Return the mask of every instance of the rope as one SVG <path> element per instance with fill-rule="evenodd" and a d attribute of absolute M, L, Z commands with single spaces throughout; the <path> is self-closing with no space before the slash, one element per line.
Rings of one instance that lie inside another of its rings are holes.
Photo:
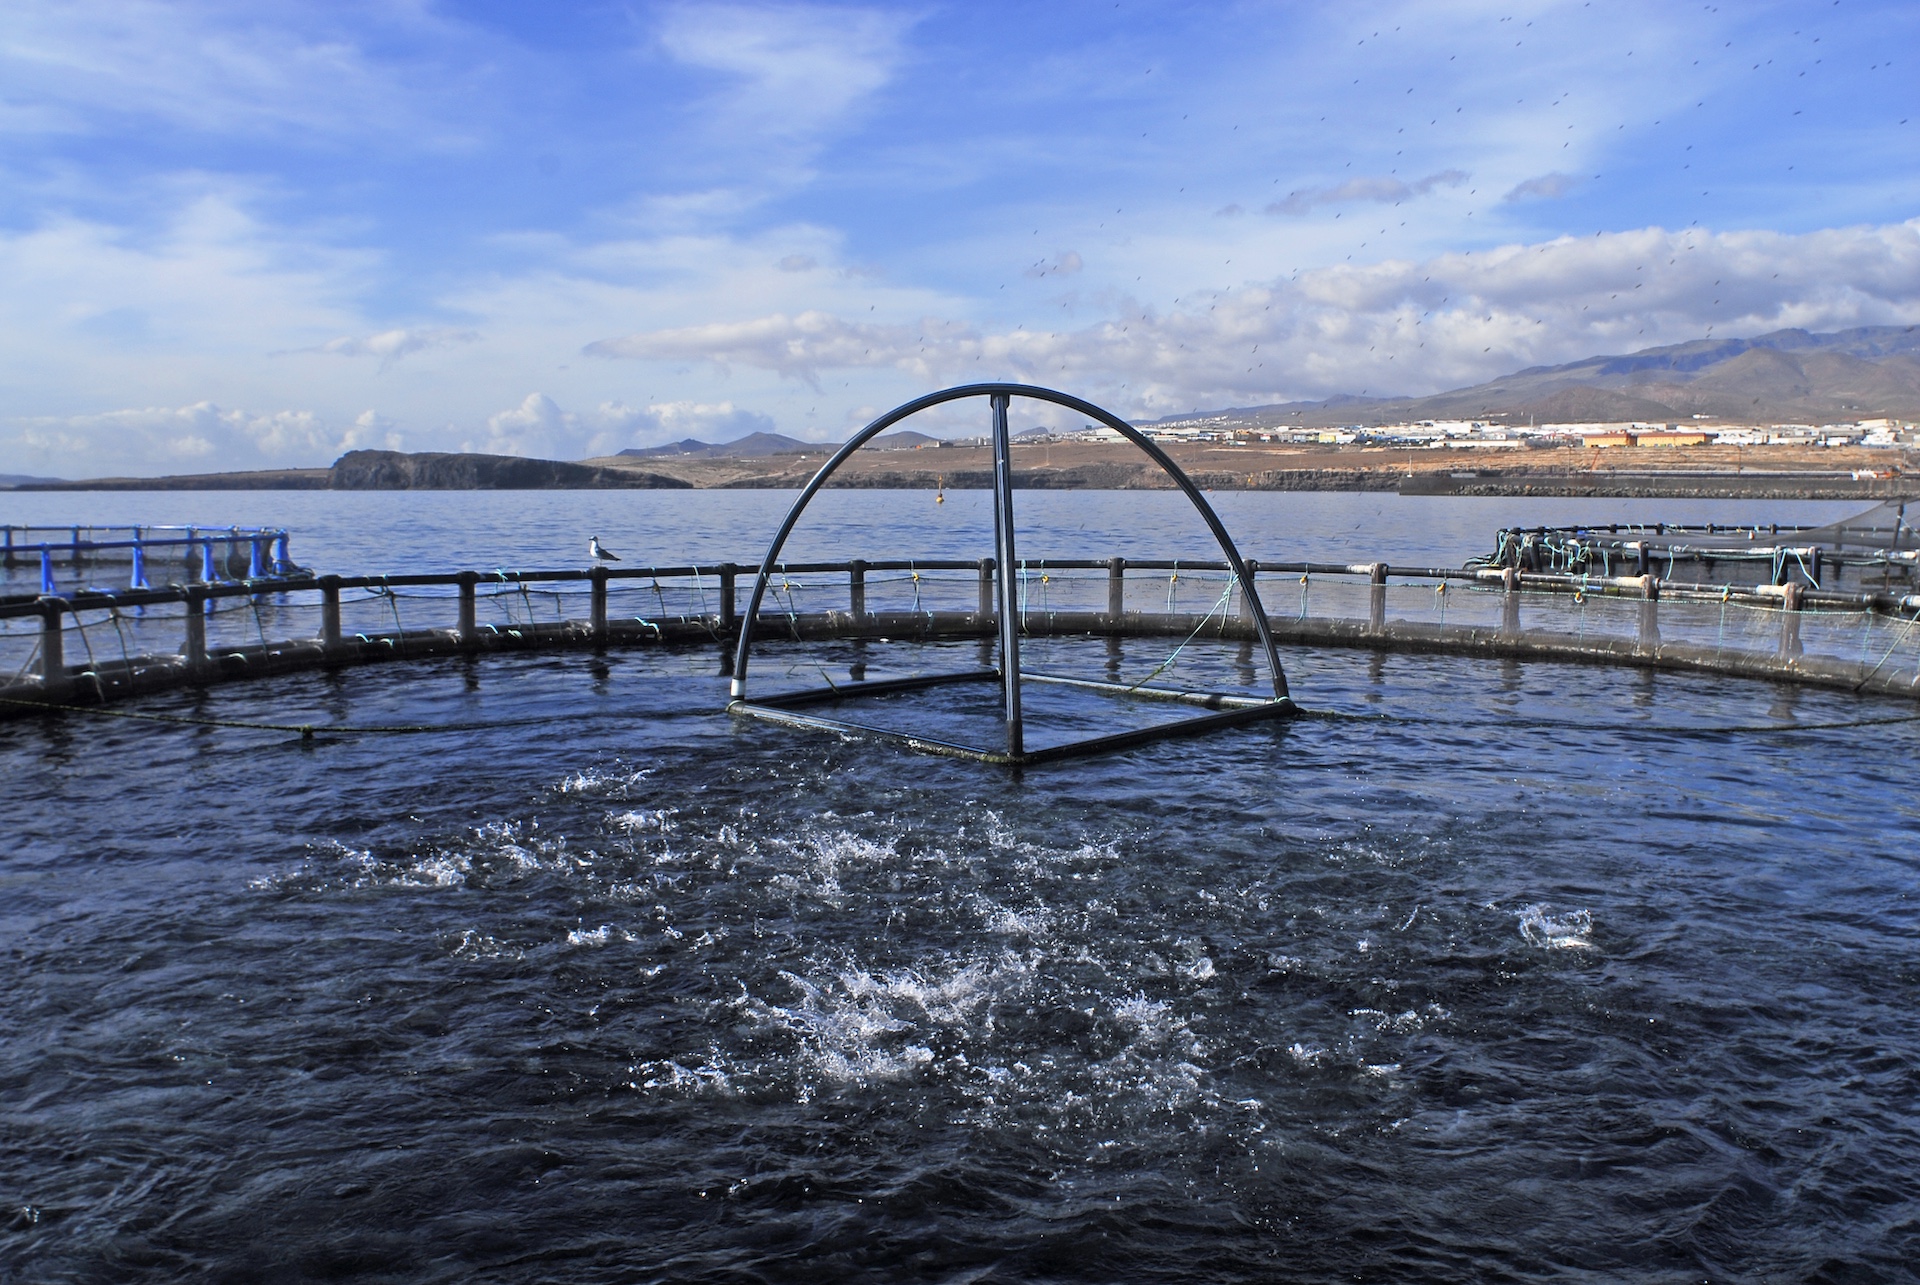
<path fill-rule="evenodd" d="M 1872 670 L 1855 685 L 1854 691 L 1860 691 L 1879 671 L 1912 631 L 1916 623 L 1920 623 L 1920 611 L 1916 611 L 1915 616 L 1907 622 L 1906 627 L 1896 639 Z"/>
<path fill-rule="evenodd" d="M 75 628 L 79 633 L 87 652 L 89 668 L 97 669 L 97 663 L 84 624 L 79 613 L 75 611 L 70 614 Z"/>
<path fill-rule="evenodd" d="M 210 719 L 96 706 L 66 705 L 1 696 L 0 703 L 64 714 L 83 714 L 186 726 L 299 733 L 303 741 L 325 736 L 348 735 L 409 735 L 473 731 L 532 726 L 552 726 L 551 716 L 428 725 L 382 725 L 296 724 L 230 719 Z M 608 710 L 568 715 L 568 722 L 595 719 L 635 717 L 630 712 Z M 685 716 L 706 716 L 710 710 L 689 711 Z M 657 711 L 648 715 L 649 719 L 663 716 Z"/>
<path fill-rule="evenodd" d="M 1298 711 L 1298 717 L 1322 721 L 1388 723 L 1412 726 L 1444 726 L 1454 728 L 1518 728 L 1635 735 L 1683 736 L 1692 735 L 1767 735 L 1840 730 L 1920 722 L 1920 713 L 1792 725 L 1650 726 L 1575 723 L 1552 719 L 1520 719 L 1504 718 L 1478 723 L 1386 713 L 1360 713 L 1302 707 Z"/>
<path fill-rule="evenodd" d="M 1128 691 L 1137 690 L 1171 668 L 1176 662 L 1179 656 L 1214 616 L 1229 604 L 1235 586 L 1230 580 L 1223 594 L 1190 634 L 1181 642 L 1165 660 L 1150 673 L 1129 687 Z"/>

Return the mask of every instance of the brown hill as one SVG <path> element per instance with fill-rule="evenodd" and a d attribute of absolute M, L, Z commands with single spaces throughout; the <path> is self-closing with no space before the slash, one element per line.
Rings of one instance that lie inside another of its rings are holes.
<path fill-rule="evenodd" d="M 1920 420 L 1920 326 L 1883 326 L 1820 334 L 1788 329 L 1750 339 L 1705 340 L 1518 371 L 1481 384 L 1418 397 L 1371 398 L 1339 397 L 1321 401 L 1202 412 L 1250 425 L 1333 426 L 1467 418 L 1567 422 L 1687 418 L 1696 414 L 1746 423 L 1833 422 L 1882 417 Z"/>

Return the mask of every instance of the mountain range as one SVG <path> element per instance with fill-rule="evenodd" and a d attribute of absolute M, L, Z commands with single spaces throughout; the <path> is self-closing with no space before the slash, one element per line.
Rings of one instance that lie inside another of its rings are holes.
<path fill-rule="evenodd" d="M 1696 416 L 1740 423 L 1833 422 L 1885 417 L 1920 419 L 1920 326 L 1878 326 L 1823 333 L 1788 328 L 1749 339 L 1706 339 L 1612 356 L 1597 356 L 1561 365 L 1532 367 L 1480 384 L 1419 397 L 1370 398 L 1343 396 L 1320 401 L 1233 408 L 1160 420 L 1161 424 L 1224 416 L 1235 425 L 1316 427 L 1402 423 L 1441 419 L 1472 419 L 1546 423 L 1649 421 L 1689 421 Z"/>
<path fill-rule="evenodd" d="M 723 443 L 709 443 L 700 439 L 688 438 L 661 446 L 646 448 L 626 448 L 616 453 L 616 457 L 647 458 L 686 456 L 739 459 L 819 452 L 825 447 L 837 448 L 838 443 L 805 442 L 777 433 L 760 431 Z M 879 435 L 868 445 L 875 449 L 909 449 L 938 441 L 934 437 L 910 430 Z"/>

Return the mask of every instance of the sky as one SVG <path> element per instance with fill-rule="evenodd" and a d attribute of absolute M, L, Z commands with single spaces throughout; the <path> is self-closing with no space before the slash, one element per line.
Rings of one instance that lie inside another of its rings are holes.
<path fill-rule="evenodd" d="M 0 9 L 0 472 L 76 477 L 326 465 L 347 449 L 468 450 L 575 459 L 692 436 L 716 442 L 759 430 L 838 441 L 890 406 L 939 387 L 995 378 L 1060 387 L 1136 420 L 1299 399 L 1439 392 L 1523 367 L 1700 338 L 1920 321 L 1920 6 L 1904 0 L 1303 3 L 767 4 L 450 0 L 8 0 Z M 964 403 L 922 429 L 978 434 L 979 404 Z"/>

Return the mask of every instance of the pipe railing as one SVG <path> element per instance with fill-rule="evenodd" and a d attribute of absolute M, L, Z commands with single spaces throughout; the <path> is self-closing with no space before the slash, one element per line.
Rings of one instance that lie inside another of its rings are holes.
<path fill-rule="evenodd" d="M 33 620 L 38 659 L 31 679 L 0 690 L 37 692 L 42 699 L 104 699 L 143 688 L 131 676 L 148 669 L 183 682 L 282 667 L 554 643 L 727 641 L 738 635 L 738 582 L 757 568 L 733 562 L 655 567 L 476 571 L 274 577 L 0 599 L 0 632 L 10 620 Z M 1779 616 L 1777 657 L 1798 658 L 1803 652 L 1800 615 L 1812 612 L 1849 612 L 1894 617 L 1893 626 L 1920 614 L 1920 594 L 1839 592 L 1795 583 L 1738 586 L 1662 580 L 1653 575 L 1605 577 L 1561 572 L 1247 559 L 1248 575 L 1298 578 L 1301 614 L 1289 620 L 1285 592 L 1269 595 L 1269 612 L 1291 642 L 1377 643 L 1396 631 L 1425 639 L 1434 623 L 1388 619 L 1388 587 L 1424 583 L 1440 590 L 1437 641 L 1451 628 L 1509 640 L 1519 638 L 1521 600 L 1529 594 L 1639 602 L 1635 636 L 1614 641 L 1646 652 L 1660 647 L 1660 603 L 1688 601 L 1766 609 Z M 812 560 L 778 564 L 788 602 L 763 603 L 758 617 L 768 637 L 897 636 L 916 628 L 935 634 L 987 637 L 999 626 L 993 558 Z M 1098 604 L 1103 583 L 1105 609 L 1036 605 L 1030 592 L 1016 604 L 1023 632 L 1141 635 L 1194 632 L 1214 620 L 1222 637 L 1245 632 L 1244 603 L 1221 607 L 1237 595 L 1230 566 L 1223 560 L 1115 559 L 1021 559 L 1030 587 L 1054 573 L 1094 572 L 1098 575 L 1061 577 Z M 184 606 L 184 642 L 177 653 L 124 653 L 118 662 L 70 666 L 65 621 L 104 611 L 114 618 L 168 604 Z M 494 623 L 479 620 L 481 590 L 585 587 L 587 616 Z M 443 590 L 404 596 L 458 605 L 448 623 L 405 628 L 394 607 L 394 628 L 352 629 L 343 619 L 343 593 L 358 591 L 397 602 L 399 590 Z M 1188 576 L 1225 576 L 1225 590 L 1211 611 L 1128 609 L 1128 591 Z M 1306 594 L 1323 576 L 1367 590 L 1366 617 L 1307 619 Z M 1499 626 L 1446 625 L 1444 588 L 1450 584 L 1500 595 Z M 291 606 L 303 598 L 320 609 L 318 632 L 274 641 L 266 636 L 260 604 Z M 660 587 L 661 581 L 682 582 L 689 610 L 649 613 L 616 612 L 608 595 Z M 229 644 L 208 638 L 208 621 L 219 603 L 252 603 L 257 641 Z M 824 584 L 792 585 L 790 576 L 845 576 L 845 608 L 820 606 Z M 875 591 L 900 593 L 910 575 L 917 605 L 910 611 L 874 608 Z M 964 584 L 968 598 L 977 579 L 979 596 L 963 608 L 950 601 Z M 943 591 L 928 605 L 919 597 L 921 584 Z M 711 609 L 692 610 L 695 596 L 711 593 Z M 806 591 L 808 611 L 800 611 L 792 590 Z M 74 686 L 91 673 L 91 692 Z"/>

